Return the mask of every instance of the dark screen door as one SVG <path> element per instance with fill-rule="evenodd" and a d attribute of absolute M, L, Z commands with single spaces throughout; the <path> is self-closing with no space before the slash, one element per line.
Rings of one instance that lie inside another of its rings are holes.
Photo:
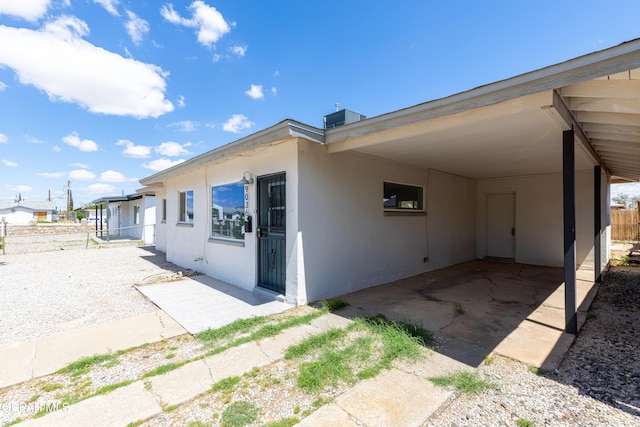
<path fill-rule="evenodd" d="M 285 270 L 286 264 L 285 260 L 286 238 L 286 174 L 282 173 L 258 178 L 258 199 L 259 203 L 258 216 L 258 226 L 256 230 L 258 241 L 258 286 L 285 294 Z"/>

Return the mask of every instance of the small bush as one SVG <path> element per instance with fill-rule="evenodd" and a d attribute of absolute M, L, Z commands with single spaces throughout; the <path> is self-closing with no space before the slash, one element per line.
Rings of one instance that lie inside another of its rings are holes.
<path fill-rule="evenodd" d="M 242 427 L 252 423 L 257 419 L 259 408 L 251 402 L 245 401 L 238 401 L 231 404 L 223 411 L 221 419 L 221 425 L 224 427 Z"/>

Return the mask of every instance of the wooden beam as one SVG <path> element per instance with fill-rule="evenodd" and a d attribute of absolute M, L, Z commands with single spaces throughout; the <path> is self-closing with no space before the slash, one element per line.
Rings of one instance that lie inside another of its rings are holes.
<path fill-rule="evenodd" d="M 589 112 L 586 111 L 582 112 L 577 112 L 575 117 L 578 122 L 583 123 L 591 123 L 621 125 L 628 125 L 632 126 L 640 123 L 640 114 L 614 113 L 607 113 Z"/>
<path fill-rule="evenodd" d="M 620 125 L 593 123 L 583 123 L 582 126 L 583 131 L 588 132 L 600 132 L 620 134 L 631 135 L 640 135 L 640 123 L 635 125 Z"/>
<path fill-rule="evenodd" d="M 553 91 L 553 107 L 572 130 L 572 131 L 578 138 L 587 152 L 597 164 L 599 164 L 606 173 L 607 168 L 606 166 L 592 145 L 588 137 L 582 130 L 581 126 L 565 103 L 563 98 L 559 95 L 557 91 Z"/>
<path fill-rule="evenodd" d="M 637 99 L 640 95 L 640 80 L 606 80 L 603 79 L 580 82 L 564 87 L 559 91 L 563 97 L 576 97 L 601 98 Z"/>
<path fill-rule="evenodd" d="M 575 97 L 573 98 L 568 98 L 568 106 L 573 111 L 607 112 L 614 113 L 623 113 L 640 114 L 640 99 L 591 98 L 581 98 Z"/>
<path fill-rule="evenodd" d="M 632 148 L 633 144 L 640 146 L 640 136 L 634 135 L 625 134 L 617 133 L 595 132 L 587 132 L 587 135 L 590 139 L 593 145 L 597 145 L 601 141 L 610 142 L 613 144 L 617 144 L 617 142 L 626 142 L 631 143 L 630 148 Z"/>

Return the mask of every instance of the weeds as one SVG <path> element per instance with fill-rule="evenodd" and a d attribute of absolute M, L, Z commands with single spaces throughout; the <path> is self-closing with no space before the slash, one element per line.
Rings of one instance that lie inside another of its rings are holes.
<path fill-rule="evenodd" d="M 150 377 L 164 374 L 177 369 L 187 363 L 187 361 L 182 361 L 184 362 L 171 363 L 159 366 L 153 370 L 149 371 L 142 375 L 142 378 L 146 378 Z"/>
<path fill-rule="evenodd" d="M 83 358 L 76 361 L 57 371 L 57 373 L 62 374 L 69 374 L 72 379 L 76 378 L 89 372 L 89 369 L 93 366 L 107 363 L 108 362 L 112 362 L 117 359 L 118 355 L 110 354 L 103 354 Z"/>
<path fill-rule="evenodd" d="M 221 424 L 224 427 L 242 427 L 252 423 L 257 419 L 259 408 L 253 403 L 246 401 L 237 401 L 228 406 L 222 413 Z"/>
<path fill-rule="evenodd" d="M 521 427 L 534 427 L 535 425 L 535 423 L 534 422 L 523 418 L 519 418 L 517 422 L 518 426 Z"/>
<path fill-rule="evenodd" d="M 465 313 L 463 306 L 458 302 L 454 302 L 454 317 L 456 317 Z"/>
<path fill-rule="evenodd" d="M 462 393 L 476 395 L 486 390 L 495 389 L 496 385 L 481 379 L 476 371 L 457 371 L 445 376 L 433 377 L 429 379 L 434 385 L 442 387 L 452 387 Z"/>

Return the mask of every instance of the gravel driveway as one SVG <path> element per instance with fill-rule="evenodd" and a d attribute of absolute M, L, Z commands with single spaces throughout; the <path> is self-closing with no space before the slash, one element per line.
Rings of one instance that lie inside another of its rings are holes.
<path fill-rule="evenodd" d="M 0 331 L 0 347 L 88 326 L 151 312 L 157 308 L 131 286 L 151 275 L 175 270 L 177 266 L 166 262 L 164 255 L 149 248 L 129 246 L 87 250 L 61 250 L 49 252 L 13 254 L 0 255 Z"/>

